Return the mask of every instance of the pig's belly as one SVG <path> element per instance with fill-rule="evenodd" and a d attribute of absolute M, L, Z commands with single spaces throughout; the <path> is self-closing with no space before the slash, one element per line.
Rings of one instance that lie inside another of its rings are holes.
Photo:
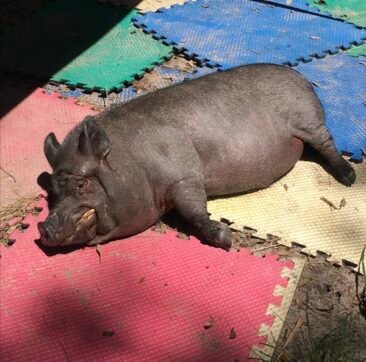
<path fill-rule="evenodd" d="M 296 163 L 301 157 L 303 150 L 303 141 L 294 137 L 290 137 L 286 139 L 256 144 L 251 142 L 236 143 L 215 148 L 207 162 L 203 162 L 204 166 L 205 183 L 206 191 L 208 196 L 216 196 L 247 192 L 267 187 L 280 178 L 293 168 Z"/>

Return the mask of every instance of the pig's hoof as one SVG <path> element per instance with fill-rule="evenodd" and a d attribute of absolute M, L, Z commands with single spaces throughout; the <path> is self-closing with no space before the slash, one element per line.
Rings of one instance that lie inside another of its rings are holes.
<path fill-rule="evenodd" d="M 229 227 L 228 226 L 218 222 L 212 220 L 212 224 L 210 226 L 209 230 L 207 230 L 204 233 L 208 244 L 217 247 L 221 248 L 225 250 L 229 250 L 232 246 L 232 233 Z"/>
<path fill-rule="evenodd" d="M 345 162 L 339 171 L 339 174 L 340 180 L 344 185 L 349 187 L 350 186 L 355 182 L 356 178 L 356 174 L 352 166 L 346 161 Z"/>
<path fill-rule="evenodd" d="M 215 239 L 215 244 L 220 247 L 226 250 L 229 250 L 232 246 L 232 233 L 230 229 L 228 228 L 226 229 L 220 229 Z"/>

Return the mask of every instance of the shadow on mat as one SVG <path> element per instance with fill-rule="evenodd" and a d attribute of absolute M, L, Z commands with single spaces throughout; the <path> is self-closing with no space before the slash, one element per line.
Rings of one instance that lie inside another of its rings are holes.
<path fill-rule="evenodd" d="M 243 360 L 243 349 L 249 350 L 250 343 L 244 339 L 241 345 L 235 344 L 217 328 L 204 329 L 202 320 L 202 327 L 188 325 L 191 332 L 190 338 L 178 346 L 167 339 L 171 332 L 174 340 L 174 334 L 187 327 L 178 321 L 188 315 L 196 322 L 195 310 L 203 309 L 202 305 L 192 303 L 183 293 L 172 291 L 169 298 L 164 298 L 155 290 L 151 290 L 148 283 L 141 284 L 137 281 L 141 279 L 141 271 L 137 268 L 128 267 L 129 263 L 117 258 L 107 263 L 99 270 L 91 269 L 88 274 L 88 267 L 56 263 L 53 276 L 35 273 L 32 277 L 37 281 L 32 289 L 27 289 L 24 295 L 27 308 L 15 308 L 12 312 L 14 320 L 10 334 L 2 340 L 1 355 L 4 361 L 47 361 L 51 360 L 60 361 L 157 361 L 161 355 L 170 355 L 169 361 L 217 361 L 216 355 L 225 353 L 225 361 Z M 221 312 L 211 308 L 209 312 L 216 316 Z M 221 325 L 227 325 L 222 317 L 218 319 Z M 149 333 L 144 329 L 151 330 L 156 328 L 155 333 Z M 170 321 L 167 325 L 166 316 L 170 316 Z M 165 326 L 169 331 L 158 329 Z M 249 318 L 244 314 L 240 318 Z M 247 328 L 254 328 L 252 324 Z M 157 323 L 152 324 L 151 319 Z M 162 337 L 157 338 L 160 333 Z"/>
<path fill-rule="evenodd" d="M 22 76 L 12 73 L 10 84 L 18 83 L 23 85 L 27 83 L 27 87 L 19 87 L 19 92 L 13 92 L 1 102 L 0 111 L 0 118 L 2 117 L 29 95 L 38 87 L 42 86 L 56 73 L 97 42 L 127 15 L 128 11 L 126 7 L 115 7 L 107 3 L 99 3 L 95 0 L 1 0 L 2 11 L 0 15 L 0 37 L 8 31 L 14 31 L 13 23 L 17 25 L 16 37 L 17 41 L 0 41 L 0 53 L 2 58 L 3 68 L 0 74 L 0 86 L 5 88 L 9 85 L 5 72 L 14 68 L 18 58 L 22 59 L 19 64 Z M 122 0 L 118 2 L 127 5 L 130 10 L 142 0 Z M 46 12 L 44 17 L 40 16 L 50 6 L 57 6 L 63 11 L 58 12 Z M 36 68 L 38 76 L 32 77 L 32 81 L 28 81 L 26 76 L 32 76 Z M 29 22 L 34 15 L 38 21 Z"/>

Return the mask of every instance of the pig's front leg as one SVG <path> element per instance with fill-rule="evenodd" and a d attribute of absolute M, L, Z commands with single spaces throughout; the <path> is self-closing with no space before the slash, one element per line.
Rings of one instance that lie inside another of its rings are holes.
<path fill-rule="evenodd" d="M 112 240 L 112 239 L 116 239 L 120 237 L 120 230 L 117 228 L 104 235 L 96 235 L 92 240 L 87 243 L 88 246 L 94 246 L 101 243 Z"/>
<path fill-rule="evenodd" d="M 170 196 L 173 200 L 175 209 L 181 214 L 181 216 L 194 226 L 201 235 L 205 242 L 206 242 L 210 245 L 222 248 L 226 250 L 230 249 L 232 245 L 232 233 L 229 227 L 226 225 L 216 221 L 210 220 L 207 210 L 207 197 L 204 185 L 203 176 L 194 176 L 189 178 L 184 179 L 173 185 L 170 191 Z"/>

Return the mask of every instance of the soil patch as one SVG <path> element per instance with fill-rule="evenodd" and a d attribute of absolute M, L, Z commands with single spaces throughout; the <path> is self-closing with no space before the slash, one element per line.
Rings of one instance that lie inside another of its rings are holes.
<path fill-rule="evenodd" d="M 364 280 L 362 276 L 356 274 L 345 266 L 337 267 L 326 261 L 324 256 L 319 256 L 315 258 L 308 259 L 304 269 L 278 343 L 272 361 L 327 361 L 331 362 L 344 361 L 366 361 L 366 317 L 364 299 Z"/>

